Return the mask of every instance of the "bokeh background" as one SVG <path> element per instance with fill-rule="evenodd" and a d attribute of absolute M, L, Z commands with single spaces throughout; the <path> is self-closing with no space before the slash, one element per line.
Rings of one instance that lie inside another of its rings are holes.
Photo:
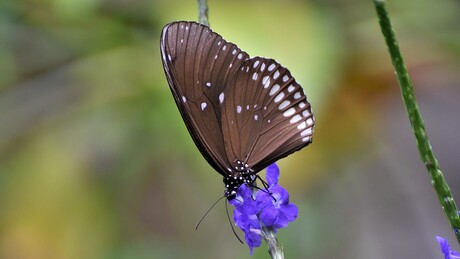
<path fill-rule="evenodd" d="M 192 0 L 28 0 L 0 1 L 0 259 L 62 259 L 227 258 L 249 258 L 248 247 L 238 244 L 229 227 L 223 203 L 216 207 L 196 232 L 195 223 L 223 191 L 222 179 L 203 159 L 190 138 L 173 100 L 164 75 L 159 54 L 159 38 L 162 27 L 172 20 L 197 20 L 197 3 Z M 441 235 L 454 240 L 417 151 L 371 1 L 323 0 L 237 0 L 231 1 L 209 0 L 210 20 L 213 29 L 252 55 L 273 57 L 289 69 L 304 88 L 314 109 L 316 120 L 314 144 L 278 162 L 282 173 L 280 181 L 291 193 L 291 200 L 299 206 L 299 218 L 286 229 L 280 230 L 278 236 L 285 248 L 286 258 L 442 258 L 434 235 Z M 388 2 L 388 6 L 406 60 L 415 84 L 415 90 L 432 144 L 455 196 L 460 200 L 459 130 L 460 126 L 460 5 L 458 1 L 405 0 Z M 251 258 L 268 258 L 264 243 Z"/>

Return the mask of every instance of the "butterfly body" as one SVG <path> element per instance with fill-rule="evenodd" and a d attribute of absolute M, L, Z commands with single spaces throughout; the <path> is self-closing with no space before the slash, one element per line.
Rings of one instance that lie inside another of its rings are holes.
<path fill-rule="evenodd" d="M 253 183 L 256 173 L 277 160 L 290 154 L 308 145 L 312 140 L 314 120 L 310 105 L 302 89 L 287 69 L 274 60 L 261 57 L 250 58 L 248 54 L 240 49 L 236 45 L 225 40 L 206 26 L 193 22 L 173 22 L 163 28 L 161 39 L 161 50 L 163 65 L 173 96 L 189 132 L 202 155 L 215 170 L 222 175 L 225 187 L 224 195 L 230 200 L 234 198 L 239 185 Z"/>

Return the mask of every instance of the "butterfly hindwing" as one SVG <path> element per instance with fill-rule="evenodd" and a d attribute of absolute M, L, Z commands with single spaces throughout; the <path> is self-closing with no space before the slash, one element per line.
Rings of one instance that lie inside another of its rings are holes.
<path fill-rule="evenodd" d="M 274 60 L 258 57 L 245 60 L 225 89 L 226 98 L 222 112 L 222 126 L 227 155 L 230 161 L 241 160 L 248 164 L 251 169 L 257 172 L 279 159 L 288 155 L 304 147 L 310 143 L 313 132 L 314 119 L 312 114 L 310 105 L 302 89 L 292 76 L 289 71 Z"/>

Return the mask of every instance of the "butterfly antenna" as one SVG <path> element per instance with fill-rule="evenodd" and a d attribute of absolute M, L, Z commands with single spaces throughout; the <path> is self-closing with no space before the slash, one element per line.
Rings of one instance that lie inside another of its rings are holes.
<path fill-rule="evenodd" d="M 208 214 L 215 206 L 218 202 L 222 200 L 225 196 L 220 197 L 215 203 L 214 201 L 214 203 L 206 212 L 197 223 L 195 227 L 196 231 L 203 220 Z"/>
<path fill-rule="evenodd" d="M 245 244 L 244 243 L 241 239 L 237 234 L 234 228 L 229 215 L 227 202 L 225 202 L 225 206 L 228 220 L 231 227 L 232 231 L 233 232 L 235 236 L 241 244 Z"/>

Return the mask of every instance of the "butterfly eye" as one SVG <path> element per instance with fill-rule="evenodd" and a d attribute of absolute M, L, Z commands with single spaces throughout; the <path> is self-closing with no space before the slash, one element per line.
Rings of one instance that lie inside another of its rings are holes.
<path fill-rule="evenodd" d="M 226 199 L 233 199 L 240 184 L 253 183 L 253 176 L 258 172 L 277 160 L 305 147 L 312 141 L 314 119 L 310 105 L 303 90 L 288 70 L 273 59 L 258 57 L 250 58 L 248 54 L 207 27 L 198 23 L 181 21 L 168 24 L 163 28 L 160 45 L 164 69 L 171 90 L 181 115 L 195 143 L 203 156 L 215 170 L 224 177 Z"/>

